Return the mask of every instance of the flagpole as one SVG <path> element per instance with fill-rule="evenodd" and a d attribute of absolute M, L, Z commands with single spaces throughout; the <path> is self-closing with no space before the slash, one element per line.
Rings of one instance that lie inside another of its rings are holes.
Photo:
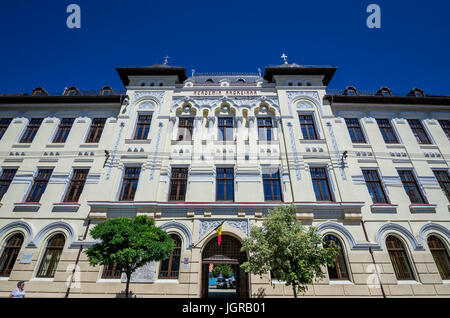
<path fill-rule="evenodd" d="M 202 241 L 207 237 L 208 237 L 208 236 L 211 232 L 215 231 L 217 227 L 213 229 L 205 235 L 204 235 L 202 239 L 192 246 L 195 247 Z M 227 221 L 225 220 L 221 223 L 225 223 Z"/>

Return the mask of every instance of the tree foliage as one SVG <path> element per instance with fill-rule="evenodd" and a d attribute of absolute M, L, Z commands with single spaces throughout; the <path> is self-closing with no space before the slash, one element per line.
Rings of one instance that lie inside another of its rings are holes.
<path fill-rule="evenodd" d="M 174 248 L 174 242 L 167 233 L 155 225 L 155 221 L 145 216 L 138 216 L 133 219 L 126 217 L 121 217 L 108 220 L 95 226 L 90 232 L 91 236 L 101 241 L 85 250 L 91 265 L 108 265 L 117 264 L 116 266 L 127 275 L 126 296 L 128 297 L 129 284 L 132 273 L 137 269 L 147 263 L 153 261 L 160 261 L 169 258 Z"/>
<path fill-rule="evenodd" d="M 249 237 L 244 240 L 242 250 L 249 253 L 249 260 L 240 265 L 246 271 L 257 275 L 261 275 L 271 271 L 275 277 L 293 288 L 294 297 L 297 297 L 297 291 L 301 293 L 307 291 L 307 284 L 312 284 L 314 279 L 320 279 L 324 277 L 323 266 L 334 266 L 334 262 L 339 252 L 339 248 L 333 241 L 325 248 L 323 238 L 314 226 L 306 227 L 297 222 L 295 205 L 282 206 L 271 211 L 263 221 L 263 227 L 252 226 Z"/>
<path fill-rule="evenodd" d="M 220 273 L 222 273 L 222 277 L 227 278 L 229 278 L 231 275 L 231 269 L 230 265 L 226 264 L 217 264 L 213 266 L 212 273 L 215 278 L 219 277 Z"/>

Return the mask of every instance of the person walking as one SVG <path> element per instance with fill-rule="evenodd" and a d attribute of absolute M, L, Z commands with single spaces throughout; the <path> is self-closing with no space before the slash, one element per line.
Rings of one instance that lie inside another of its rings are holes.
<path fill-rule="evenodd" d="M 24 281 L 19 281 L 17 284 L 17 288 L 12 291 L 10 295 L 10 298 L 25 298 L 25 292 L 24 288 L 25 284 Z"/>

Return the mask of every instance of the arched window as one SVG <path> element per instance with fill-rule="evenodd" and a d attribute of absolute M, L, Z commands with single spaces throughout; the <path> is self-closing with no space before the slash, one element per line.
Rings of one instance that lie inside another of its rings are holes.
<path fill-rule="evenodd" d="M 34 89 L 32 93 L 32 96 L 47 96 L 48 94 L 42 87 L 38 87 Z"/>
<path fill-rule="evenodd" d="M 302 82 L 298 82 L 297 84 L 298 86 L 302 86 Z"/>
<path fill-rule="evenodd" d="M 342 245 L 340 241 L 336 236 L 329 234 L 330 235 L 325 235 L 324 240 L 325 243 L 324 247 L 327 248 L 330 244 L 332 240 L 340 249 L 340 252 L 335 261 L 334 267 L 328 267 L 328 271 L 330 280 L 349 280 L 349 276 L 344 255 L 344 250 Z"/>
<path fill-rule="evenodd" d="M 245 83 L 245 80 L 241 78 L 240 78 L 235 82 L 240 83 Z"/>
<path fill-rule="evenodd" d="M 206 80 L 205 83 L 209 83 L 207 84 L 212 83 L 214 82 L 213 79 L 210 78 Z"/>
<path fill-rule="evenodd" d="M 44 277 L 49 278 L 54 277 L 65 243 L 65 238 L 63 234 L 56 234 L 51 237 L 48 241 L 38 272 L 36 276 L 39 277 Z"/>
<path fill-rule="evenodd" d="M 102 96 L 108 96 L 113 94 L 113 91 L 111 87 L 107 86 L 106 86 L 102 88 L 101 93 Z"/>
<path fill-rule="evenodd" d="M 9 238 L 6 243 L 6 245 L 0 258 L 0 277 L 9 277 L 10 274 L 13 268 L 23 242 L 23 236 L 21 233 L 17 233 Z"/>
<path fill-rule="evenodd" d="M 427 240 L 428 245 L 435 261 L 442 279 L 446 280 L 450 280 L 450 264 L 449 255 L 446 247 L 442 241 L 436 236 L 430 235 Z"/>
<path fill-rule="evenodd" d="M 391 235 L 386 238 L 386 244 L 387 248 L 396 276 L 398 280 L 414 280 L 414 278 L 411 265 L 407 255 L 406 251 L 402 242 L 396 237 Z"/>
<path fill-rule="evenodd" d="M 81 95 L 80 91 L 74 86 L 75 87 L 71 87 L 65 92 L 65 96 L 77 96 Z"/>
<path fill-rule="evenodd" d="M 171 234 L 170 236 L 174 242 L 175 246 L 173 251 L 169 258 L 161 262 L 159 274 L 159 279 L 178 279 L 179 273 L 180 262 L 181 250 L 181 238 L 175 234 Z"/>
<path fill-rule="evenodd" d="M 378 91 L 376 95 L 388 96 L 392 96 L 390 89 L 384 86 L 382 87 L 378 90 Z"/>
<path fill-rule="evenodd" d="M 356 96 L 357 94 L 357 93 L 356 89 L 352 86 L 348 86 L 345 91 L 344 94 L 345 95 L 352 96 Z"/>

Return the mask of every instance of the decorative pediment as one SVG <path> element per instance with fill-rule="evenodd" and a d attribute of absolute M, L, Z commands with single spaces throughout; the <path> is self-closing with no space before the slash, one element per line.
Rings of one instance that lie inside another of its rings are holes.
<path fill-rule="evenodd" d="M 322 103 L 320 102 L 318 92 L 316 91 L 288 91 L 286 93 L 288 100 L 290 115 L 294 117 L 293 104 L 295 103 L 297 108 L 310 108 L 310 105 L 307 104 L 310 100 L 314 102 L 318 107 L 320 114 L 323 115 Z M 302 103 L 298 104 L 300 99 L 302 99 Z M 308 106 L 309 107 L 304 107 L 304 106 Z"/>
<path fill-rule="evenodd" d="M 200 220 L 199 227 L 198 240 L 199 240 L 206 234 L 219 225 L 223 220 L 222 219 L 218 219 L 216 220 Z M 249 221 L 247 220 L 226 220 L 225 224 L 227 224 L 232 227 L 237 229 L 243 233 L 247 236 L 249 235 L 250 228 Z"/>

